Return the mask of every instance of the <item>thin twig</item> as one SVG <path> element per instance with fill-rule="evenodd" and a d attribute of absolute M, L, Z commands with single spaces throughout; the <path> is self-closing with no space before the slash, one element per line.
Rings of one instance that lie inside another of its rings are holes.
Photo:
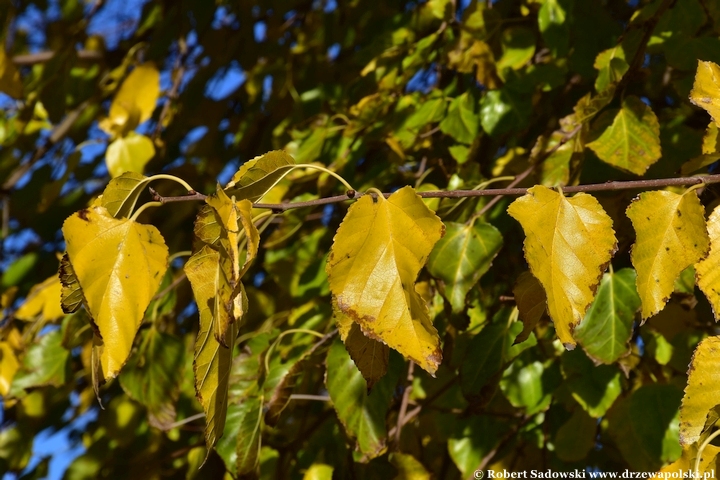
<path fill-rule="evenodd" d="M 701 184 L 713 184 L 720 183 L 720 174 L 711 175 L 628 181 L 610 181 L 598 184 L 591 184 L 563 187 L 563 193 L 591 192 L 659 188 L 671 186 L 689 186 Z M 519 196 L 527 194 L 529 188 L 517 188 L 510 187 L 498 189 L 472 190 L 459 190 L 416 192 L 421 198 L 456 198 L 490 196 Z M 310 207 L 338 203 L 352 199 L 357 199 L 366 194 L 355 192 L 348 192 L 348 194 L 321 198 L 315 200 L 274 204 L 257 203 L 252 206 L 258 208 L 270 209 L 278 213 L 297 208 Z M 204 201 L 207 196 L 194 191 L 185 196 L 163 197 L 154 191 L 153 196 L 154 200 L 163 203 L 190 201 Z M 516 181 L 522 176 L 530 174 L 529 169 L 517 176 Z M 383 193 L 383 197 L 387 198 L 393 193 Z"/>
<path fill-rule="evenodd" d="M 412 384 L 414 376 L 414 367 L 415 363 L 413 361 L 409 361 L 408 370 L 405 389 L 404 390 L 397 420 L 397 426 L 395 432 L 395 442 L 397 446 L 400 441 L 401 432 L 404 424 L 406 423 L 406 416 L 409 399 L 412 391 Z"/>
<path fill-rule="evenodd" d="M 12 58 L 12 62 L 17 66 L 28 66 L 46 62 L 52 59 L 56 55 L 56 51 L 44 51 L 31 54 L 25 54 L 17 55 Z M 85 60 L 99 61 L 103 59 L 103 54 L 101 51 L 93 50 L 80 50 L 76 52 L 78 59 Z"/>
<path fill-rule="evenodd" d="M 163 297 L 170 291 L 182 282 L 186 277 L 186 273 L 181 273 L 178 277 L 173 280 L 172 283 L 153 297 L 152 300 L 157 300 Z"/>
<path fill-rule="evenodd" d="M 191 422 L 205 417 L 205 413 L 200 413 L 193 415 L 184 419 L 177 421 L 171 424 L 167 427 L 167 430 L 170 430 L 186 424 Z"/>
<path fill-rule="evenodd" d="M 331 401 L 331 397 L 323 395 L 299 394 L 293 394 L 289 396 L 289 401 L 296 400 L 305 400 L 316 401 L 327 402 Z"/>

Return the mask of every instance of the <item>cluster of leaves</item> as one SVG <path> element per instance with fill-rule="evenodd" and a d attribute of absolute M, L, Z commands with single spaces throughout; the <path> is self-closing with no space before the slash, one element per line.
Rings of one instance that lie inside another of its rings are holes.
<path fill-rule="evenodd" d="M 10 52 L 0 49 L 0 91 L 7 95 L 0 125 L 0 177 L 4 209 L 0 389 L 3 400 L 0 467 L 31 478 L 45 475 L 50 459 L 32 458 L 39 433 L 58 430 L 84 449 L 65 472 L 66 478 L 183 477 L 376 477 L 467 478 L 477 469 L 717 470 L 717 331 L 713 312 L 720 312 L 720 209 L 712 185 L 637 192 L 614 190 L 565 196 L 565 186 L 711 172 L 719 159 L 720 3 L 714 0 L 592 1 L 553 0 L 337 2 L 147 2 L 137 23 L 115 38 L 93 23 L 121 2 L 85 6 L 71 0 L 56 8 L 28 0 L 0 13 Z M 457 197 L 449 193 L 506 182 L 531 188 L 520 198 Z M 38 12 L 48 21 L 40 41 L 22 26 Z"/>

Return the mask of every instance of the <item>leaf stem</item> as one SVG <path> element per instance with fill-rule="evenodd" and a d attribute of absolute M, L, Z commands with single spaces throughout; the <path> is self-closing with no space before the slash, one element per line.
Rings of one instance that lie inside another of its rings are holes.
<path fill-rule="evenodd" d="M 137 219 L 142 212 L 148 208 L 152 208 L 162 206 L 164 202 L 160 202 L 159 201 L 155 202 L 148 202 L 144 204 L 135 211 L 130 219 L 132 221 L 137 221 Z"/>
<path fill-rule="evenodd" d="M 332 176 L 342 183 L 346 188 L 348 190 L 354 190 L 352 186 L 340 175 L 324 167 L 318 165 L 310 164 L 299 164 L 298 167 L 306 168 L 311 169 L 318 170 L 326 173 Z"/>
<path fill-rule="evenodd" d="M 155 180 L 162 179 L 171 180 L 182 185 L 189 192 L 195 192 L 195 190 L 186 182 L 182 179 L 178 177 L 172 175 L 164 174 L 157 174 L 149 177 L 148 182 Z"/>
<path fill-rule="evenodd" d="M 698 476 L 700 464 L 704 450 L 710 442 L 720 434 L 720 429 L 718 429 L 709 436 L 701 445 L 698 450 L 697 455 L 694 466 L 694 472 L 696 476 L 695 478 L 699 478 Z"/>
<path fill-rule="evenodd" d="M 322 333 L 307 329 L 290 329 L 281 333 L 269 347 L 265 356 L 264 364 L 266 373 L 269 372 L 269 359 L 273 350 L 275 347 L 285 335 L 293 333 L 304 333 L 312 335 L 322 339 L 326 336 L 322 334 Z"/>

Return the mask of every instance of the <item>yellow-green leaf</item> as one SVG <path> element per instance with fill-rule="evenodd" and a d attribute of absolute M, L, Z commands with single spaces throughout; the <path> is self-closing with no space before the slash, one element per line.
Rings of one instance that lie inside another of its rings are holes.
<path fill-rule="evenodd" d="M 414 289 L 415 280 L 435 244 L 443 236 L 444 226 L 437 216 L 430 211 L 411 187 L 403 187 L 388 198 L 366 195 L 351 206 L 335 237 L 327 265 L 330 287 L 340 311 L 358 323 L 366 335 L 379 339 L 413 361 L 433 375 L 441 362 L 440 338 L 431 321 L 426 304 Z"/>
<path fill-rule="evenodd" d="M 700 342 L 695 350 L 688 371 L 688 382 L 685 390 L 680 409 L 680 442 L 684 447 L 698 442 L 705 426 L 708 413 L 720 403 L 720 336 L 711 336 Z"/>
<path fill-rule="evenodd" d="M 387 373 L 389 358 L 389 347 L 382 342 L 369 337 L 362 333 L 361 327 L 349 317 L 340 312 L 336 308 L 335 317 L 341 337 L 350 356 L 361 373 L 367 384 L 368 391 Z"/>
<path fill-rule="evenodd" d="M 5 51 L 3 44 L 0 48 L 0 92 L 4 93 L 14 98 L 18 99 L 23 96 L 23 85 L 19 73 Z"/>
<path fill-rule="evenodd" d="M 65 253 L 61 260 L 59 270 L 59 276 L 62 287 L 61 290 L 61 307 L 64 313 L 68 314 L 76 311 L 83 302 L 83 293 L 67 253 Z"/>
<path fill-rule="evenodd" d="M 138 224 L 130 219 L 114 219 L 104 207 L 94 207 L 77 212 L 64 221 L 62 230 L 66 241 L 68 256 L 84 294 L 90 314 L 104 345 L 100 360 L 104 378 L 115 378 L 127 359 L 136 333 L 142 322 L 145 310 L 159 286 L 167 267 L 168 250 L 160 233 L 154 226 Z"/>
<path fill-rule="evenodd" d="M 109 173 L 113 178 L 121 175 L 126 172 L 131 172 L 142 173 L 146 164 L 155 154 L 155 149 L 151 139 L 145 136 L 132 132 L 125 137 L 118 138 L 108 146 L 106 154 L 106 162 Z"/>
<path fill-rule="evenodd" d="M 205 438 L 208 449 L 214 446 L 224 430 L 227 407 L 228 380 L 232 361 L 232 349 L 221 345 L 214 336 L 217 304 L 215 298 L 219 295 L 217 287 L 220 253 L 206 244 L 188 260 L 184 268 L 186 274 L 191 284 L 198 307 L 200 319 L 199 333 L 195 343 L 194 362 L 195 387 L 198 398 L 206 414 Z M 238 333 L 232 323 L 226 336 L 232 346 Z"/>
<path fill-rule="evenodd" d="M 628 96 L 623 101 L 621 109 L 608 111 L 601 116 L 593 127 L 600 135 L 586 146 L 593 150 L 601 160 L 619 169 L 639 175 L 643 175 L 649 167 L 661 157 L 660 138 L 660 129 L 658 120 L 651 108 L 636 97 Z"/>
<path fill-rule="evenodd" d="M 398 470 L 398 474 L 393 480 L 430 480 L 431 476 L 422 463 L 409 454 L 394 452 L 389 455 L 390 463 Z"/>
<path fill-rule="evenodd" d="M 711 116 L 716 124 L 720 125 L 720 67 L 716 64 L 712 62 L 699 60 L 694 83 L 690 95 L 690 101 L 694 104 L 706 110 Z"/>
<path fill-rule="evenodd" d="M 710 216 L 707 221 L 707 229 L 710 241 L 710 250 L 707 257 L 696 264 L 695 269 L 698 287 L 702 290 L 712 307 L 716 322 L 720 317 L 720 268 L 717 267 L 720 262 L 720 207 L 716 207 Z"/>
<path fill-rule="evenodd" d="M 514 298 L 517 306 L 520 319 L 524 325 L 522 331 L 515 341 L 515 343 L 521 343 L 527 339 L 535 327 L 547 310 L 547 298 L 544 289 L 537 279 L 528 271 L 524 271 L 518 278 L 513 289 Z"/>
<path fill-rule="evenodd" d="M 105 207 L 112 216 L 117 218 L 130 217 L 139 197 L 149 183 L 151 179 L 133 171 L 127 171 L 110 180 L 101 197 L 101 205 Z"/>
<path fill-rule="evenodd" d="M 289 173 L 296 167 L 295 159 L 282 150 L 272 151 L 248 161 L 238 170 L 226 187 L 227 194 L 234 196 L 238 199 L 247 199 L 254 203 L 260 199 Z"/>
<path fill-rule="evenodd" d="M 100 127 L 107 132 L 113 134 L 124 134 L 135 129 L 141 123 L 149 119 L 154 111 L 160 91 L 160 77 L 159 72 L 152 63 L 137 66 L 128 76 L 121 85 L 114 98 L 110 108 L 108 117 L 106 121 L 101 122 Z"/>
<path fill-rule="evenodd" d="M 524 196 L 514 201 L 508 208 L 508 213 L 521 223 L 526 235 L 524 244 L 525 256 L 533 274 L 541 283 L 547 296 L 549 314 L 554 323 L 559 338 L 568 349 L 574 347 L 575 341 L 572 336 L 573 329 L 582 319 L 593 298 L 603 272 L 616 249 L 616 240 L 611 220 L 594 197 L 581 193 L 571 198 L 542 186 L 535 186 Z"/>
<path fill-rule="evenodd" d="M 684 269 L 705 257 L 709 247 L 709 240 L 705 224 L 704 210 L 694 190 L 690 190 L 682 195 L 667 191 L 655 191 L 642 193 L 631 203 L 626 212 L 632 223 L 636 233 L 636 241 L 631 251 L 631 261 L 637 272 L 637 290 L 642 303 L 642 319 L 647 319 L 662 310 L 674 288 L 674 281 Z"/>
<path fill-rule="evenodd" d="M 61 307 L 61 285 L 59 279 L 55 274 L 41 283 L 33 287 L 30 291 L 26 300 L 15 313 L 15 317 L 21 320 L 32 320 L 41 313 L 43 320 L 50 321 L 63 317 L 64 313 Z"/>
<path fill-rule="evenodd" d="M 303 477 L 303 480 L 332 480 L 334 468 L 330 465 L 321 463 L 314 463 L 307 469 Z"/>

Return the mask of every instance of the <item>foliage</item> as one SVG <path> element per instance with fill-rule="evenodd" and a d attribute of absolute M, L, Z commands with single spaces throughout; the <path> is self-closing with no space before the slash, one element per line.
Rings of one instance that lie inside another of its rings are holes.
<path fill-rule="evenodd" d="M 719 159 L 720 91 L 720 3 L 715 0 L 550 0 L 342 2 L 146 2 L 135 23 L 112 25 L 120 3 L 17 1 L 0 13 L 6 49 L 0 49 L 0 174 L 3 214 L 0 394 L 3 400 L 0 468 L 39 479 L 49 466 L 34 454 L 44 435 L 57 430 L 82 451 L 64 471 L 65 478 L 333 478 L 469 478 L 477 470 L 717 470 L 718 350 L 720 211 L 714 175 L 699 184 L 690 174 L 714 172 Z M 524 189 L 518 198 L 475 194 L 501 182 Z M 625 181 L 679 176 L 628 194 Z M 40 29 L 28 29 L 29 18 L 43 18 Z"/>

